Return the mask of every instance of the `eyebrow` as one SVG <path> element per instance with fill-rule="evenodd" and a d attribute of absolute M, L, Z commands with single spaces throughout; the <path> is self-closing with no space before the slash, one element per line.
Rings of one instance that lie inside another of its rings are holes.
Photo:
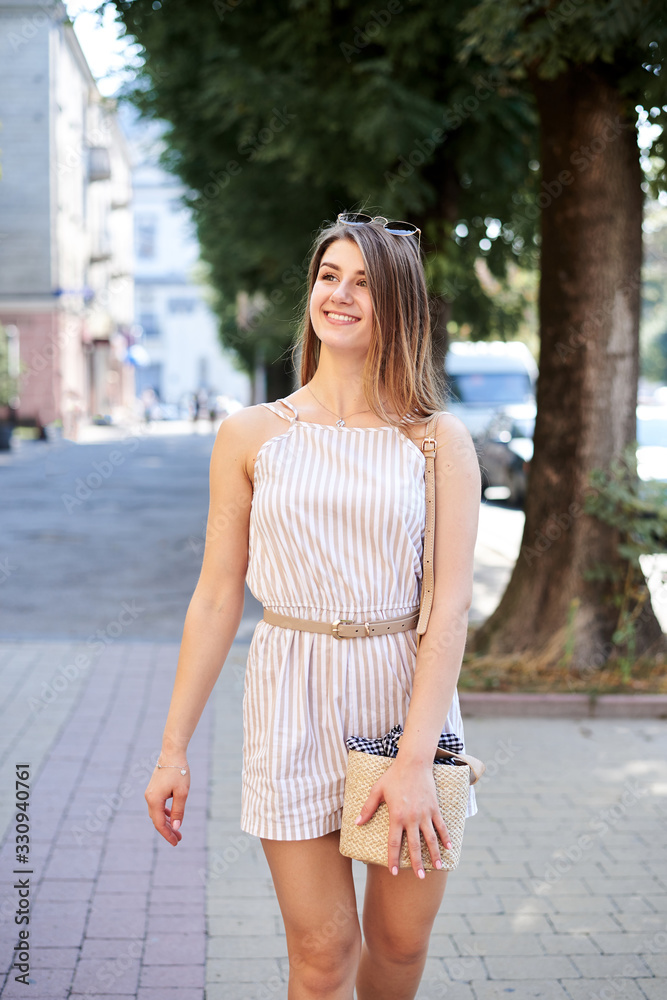
<path fill-rule="evenodd" d="M 336 264 L 329 262 L 324 261 L 320 263 L 320 268 L 324 267 L 328 267 L 337 270 L 342 270 Z M 365 275 L 365 271 L 362 269 L 357 271 L 354 273 L 361 275 Z"/>

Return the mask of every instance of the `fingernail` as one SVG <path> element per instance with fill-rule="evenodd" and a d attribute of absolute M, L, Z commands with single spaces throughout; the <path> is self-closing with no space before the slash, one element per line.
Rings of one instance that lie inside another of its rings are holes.
<path fill-rule="evenodd" d="M 360 815 L 356 818 L 355 823 L 355 824 L 359 824 L 362 820 L 362 816 Z"/>
<path fill-rule="evenodd" d="M 448 841 L 445 846 L 447 850 L 448 849 L 451 849 L 452 845 L 450 841 Z"/>
<path fill-rule="evenodd" d="M 178 830 L 181 824 L 181 820 L 176 819 L 172 823 L 172 828 L 175 832 L 176 831 Z"/>
<path fill-rule="evenodd" d="M 398 867 L 394 866 L 392 869 L 392 873 L 393 875 L 397 875 L 398 873 Z"/>
<path fill-rule="evenodd" d="M 441 869 L 442 867 L 442 861 L 439 859 L 437 859 L 435 863 L 435 867 L 438 869 Z"/>
<path fill-rule="evenodd" d="M 425 878 L 425 873 L 423 869 L 419 869 L 418 872 L 418 877 L 423 878 L 421 879 Z"/>

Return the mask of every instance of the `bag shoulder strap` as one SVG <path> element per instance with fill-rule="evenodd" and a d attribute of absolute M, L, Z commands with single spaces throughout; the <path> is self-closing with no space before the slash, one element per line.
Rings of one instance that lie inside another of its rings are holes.
<path fill-rule="evenodd" d="M 445 748 L 437 747 L 435 753 L 435 759 L 449 758 L 453 758 L 470 767 L 470 784 L 475 784 L 486 770 L 486 765 L 478 758 L 472 755 L 459 753 Z M 396 745 L 400 748 L 402 738 L 402 734 L 396 739 Z"/>
<path fill-rule="evenodd" d="M 470 769 L 470 784 L 475 784 L 486 770 L 486 765 L 479 759 L 469 754 L 463 754 L 437 747 L 435 757 L 452 757 L 469 765 Z"/>
<path fill-rule="evenodd" d="M 419 642 L 427 627 L 433 600 L 434 580 L 434 539 L 435 517 L 435 457 L 437 445 L 437 441 L 434 436 L 439 414 L 435 414 L 421 445 L 426 460 L 425 471 L 426 517 L 423 550 L 422 585 L 420 608 L 420 614 L 417 626 L 417 648 L 419 648 Z"/>

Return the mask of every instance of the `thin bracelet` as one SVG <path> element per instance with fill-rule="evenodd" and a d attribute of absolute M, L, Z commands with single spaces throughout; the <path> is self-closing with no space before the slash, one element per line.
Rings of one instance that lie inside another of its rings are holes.
<path fill-rule="evenodd" d="M 180 769 L 182 775 L 185 775 L 187 772 L 187 768 L 181 765 L 162 765 L 157 762 L 156 767 L 161 769 L 167 767 L 175 767 Z"/>

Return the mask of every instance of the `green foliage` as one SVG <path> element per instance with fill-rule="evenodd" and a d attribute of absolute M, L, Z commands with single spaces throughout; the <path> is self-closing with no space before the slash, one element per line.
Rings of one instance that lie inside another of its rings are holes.
<path fill-rule="evenodd" d="M 595 469 L 589 473 L 589 484 L 593 490 L 585 497 L 584 511 L 617 530 L 618 536 L 617 553 L 625 562 L 598 562 L 583 574 L 585 579 L 606 583 L 609 587 L 610 599 L 618 610 L 616 625 L 611 640 L 617 654 L 623 678 L 629 679 L 635 658 L 636 632 L 640 616 L 650 604 L 649 593 L 639 559 L 643 556 L 667 551 L 667 484 L 657 481 L 642 481 L 637 477 L 636 441 L 624 448 L 622 456 L 611 463 L 609 470 Z"/>
<path fill-rule="evenodd" d="M 4 407 L 15 402 L 18 395 L 19 385 L 19 378 L 10 374 L 9 353 L 9 341 L 6 328 L 0 323 L 0 406 Z M 25 369 L 25 364 L 20 366 Z"/>
<path fill-rule="evenodd" d="M 466 13 L 460 25 L 466 36 L 458 57 L 465 64 L 468 59 L 480 55 L 494 67 L 500 66 L 514 80 L 523 80 L 532 73 L 542 78 L 553 79 L 574 65 L 595 64 L 632 106 L 640 105 L 650 113 L 652 124 L 660 125 L 661 131 L 653 140 L 651 151 L 658 168 L 649 182 L 653 195 L 667 188 L 667 160 L 666 135 L 667 117 L 664 63 L 667 40 L 667 20 L 664 0 L 559 0 L 483 0 Z"/>
<path fill-rule="evenodd" d="M 648 201 L 646 207 L 643 238 L 644 250 L 644 260 L 642 278 L 641 351 L 641 372 L 648 380 L 667 385 L 667 207 L 659 202 Z"/>
<path fill-rule="evenodd" d="M 318 227 L 342 210 L 361 210 L 416 222 L 422 229 L 430 290 L 450 303 L 453 320 L 471 323 L 475 337 L 513 334 L 516 316 L 501 315 L 478 282 L 473 262 L 483 255 L 492 274 L 502 282 L 510 260 L 533 268 L 537 261 L 535 222 L 516 215 L 516 198 L 536 190 L 537 178 L 527 165 L 536 156 L 537 122 L 529 88 L 491 70 L 475 55 L 463 67 L 455 58 L 462 38 L 457 25 L 470 4 L 465 0 L 390 0 L 379 11 L 376 4 L 303 0 L 171 0 L 155 10 L 151 0 L 115 1 L 118 17 L 143 48 L 144 70 L 135 89 L 127 95 L 145 115 L 168 122 L 165 166 L 180 176 L 187 187 L 203 253 L 216 291 L 223 338 L 251 365 L 258 347 L 270 361 L 285 352 L 302 297 L 308 248 Z M 238 293 L 265 297 L 249 328 L 237 324 Z M 469 236 L 454 239 L 452 230 L 460 220 L 469 220 Z M 502 220 L 502 234 L 485 236 L 490 220 Z"/>

